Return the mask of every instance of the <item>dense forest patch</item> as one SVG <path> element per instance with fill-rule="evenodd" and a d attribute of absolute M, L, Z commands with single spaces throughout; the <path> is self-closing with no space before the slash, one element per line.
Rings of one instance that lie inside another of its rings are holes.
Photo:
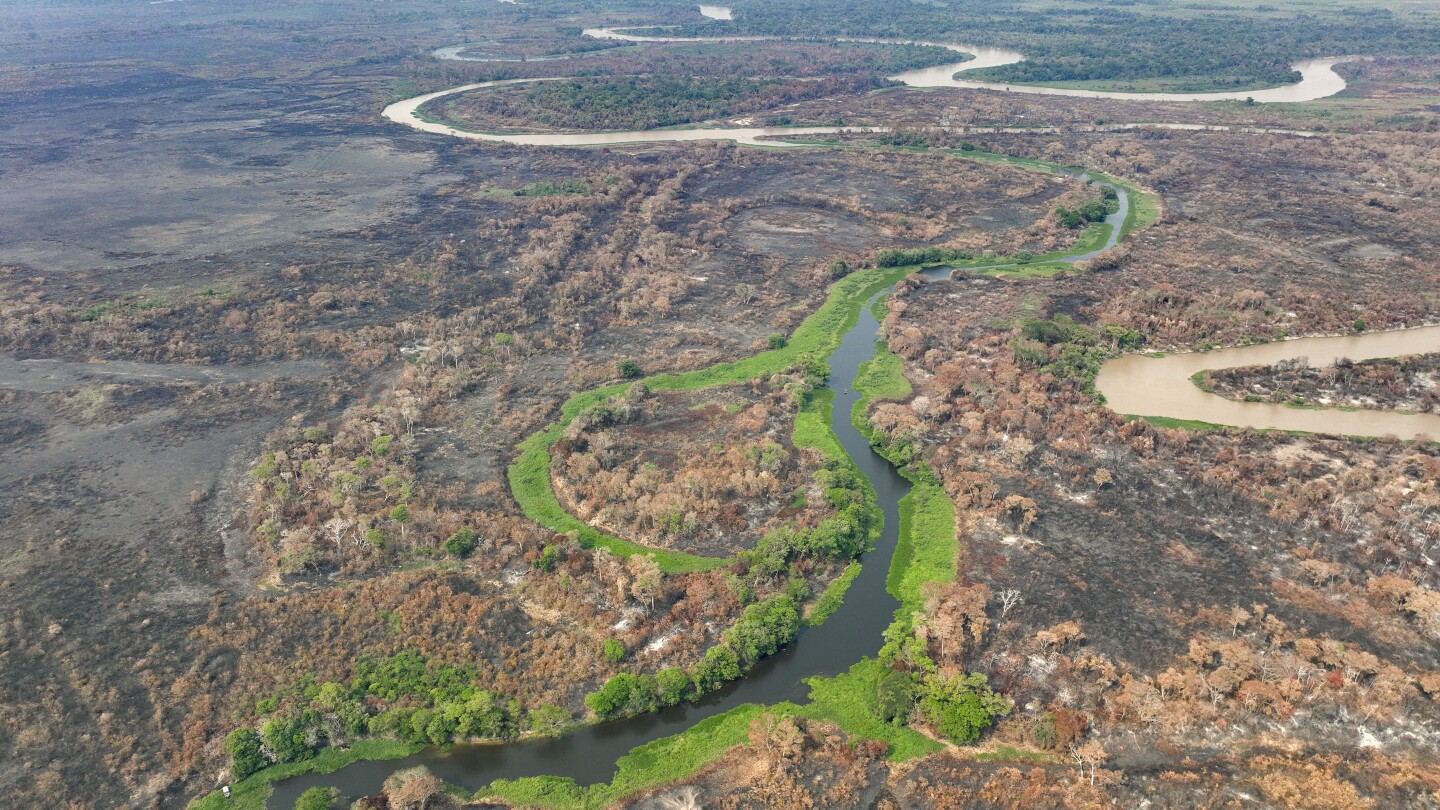
<path fill-rule="evenodd" d="M 1053 82 L 1187 78 L 1189 90 L 1215 90 L 1283 84 L 1296 80 L 1289 64 L 1297 59 L 1355 54 L 1397 55 L 1433 53 L 1440 45 L 1440 30 L 1425 19 L 1396 14 L 1386 9 L 1347 9 L 1335 14 L 1291 14 L 1279 9 L 1233 12 L 1211 8 L 1176 14 L 1137 5 L 1122 7 L 1032 5 L 1020 3 L 1001 9 L 986 3 L 954 3 L 941 6 L 907 5 L 898 15 L 895 7 L 856 0 L 839 0 L 819 7 L 801 0 L 779 0 L 744 6 L 733 22 L 687 26 L 689 34 L 707 36 L 725 33 L 877 36 L 1012 46 L 1026 53 L 1027 61 L 968 74 L 969 79 L 1011 82 Z"/>
<path fill-rule="evenodd" d="M 536 126 L 580 130 L 650 129 L 711 119 L 767 112 L 783 105 L 835 95 L 855 95 L 887 85 L 873 76 L 824 77 L 815 79 L 761 79 L 726 76 L 644 76 L 613 79 L 583 79 L 494 88 L 432 103 L 443 108 L 445 118 L 471 129 Z"/>

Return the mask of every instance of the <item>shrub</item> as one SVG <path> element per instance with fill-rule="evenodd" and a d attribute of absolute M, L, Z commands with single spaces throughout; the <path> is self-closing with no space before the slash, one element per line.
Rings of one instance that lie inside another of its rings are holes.
<path fill-rule="evenodd" d="M 539 571 L 548 572 L 552 572 L 555 568 L 559 557 L 558 549 L 552 545 L 546 545 L 538 558 L 531 563 L 532 567 Z"/>
<path fill-rule="evenodd" d="M 653 711 L 660 707 L 658 685 L 656 676 L 622 673 L 611 678 L 598 690 L 586 696 L 585 704 L 602 717 L 630 715 Z"/>
<path fill-rule="evenodd" d="M 543 736 L 555 736 L 563 733 L 571 724 L 573 718 L 569 710 L 556 706 L 542 706 L 530 711 L 527 716 L 526 723 L 529 730 Z"/>
<path fill-rule="evenodd" d="M 340 806 L 343 798 L 339 790 L 332 787 L 317 787 L 308 788 L 297 799 L 294 805 L 294 810 L 330 810 Z"/>
<path fill-rule="evenodd" d="M 641 376 L 642 370 L 637 361 L 629 358 L 625 358 L 617 361 L 616 366 L 617 373 L 621 376 L 628 379 L 635 378 Z"/>
<path fill-rule="evenodd" d="M 772 333 L 767 340 L 768 347 L 773 350 L 783 349 L 788 343 L 787 337 L 780 333 Z"/>
<path fill-rule="evenodd" d="M 453 556 L 463 559 L 469 557 L 475 550 L 478 544 L 478 537 L 473 531 L 467 528 L 461 528 L 449 537 L 444 544 L 445 551 Z"/>
<path fill-rule="evenodd" d="M 614 664 L 619 662 L 624 659 L 626 652 L 622 643 L 612 637 L 605 640 L 602 646 L 602 653 L 605 660 L 609 663 Z"/>

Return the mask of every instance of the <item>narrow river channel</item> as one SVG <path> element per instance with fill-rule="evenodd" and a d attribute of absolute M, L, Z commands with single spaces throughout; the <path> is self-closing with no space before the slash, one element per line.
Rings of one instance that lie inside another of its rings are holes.
<path fill-rule="evenodd" d="M 562 737 L 530 739 L 498 743 L 460 744 L 448 750 L 430 747 L 404 760 L 357 762 L 331 774 L 308 774 L 277 783 L 266 807 L 272 810 L 289 810 L 302 791 L 315 786 L 335 786 L 351 799 L 378 793 L 385 779 L 398 770 L 423 764 L 448 783 L 476 790 L 496 779 L 543 775 L 569 776 L 584 785 L 610 781 L 618 759 L 639 745 L 681 732 L 702 720 L 747 703 L 805 702 L 809 693 L 804 678 L 836 675 L 882 647 L 882 635 L 899 604 L 886 590 L 887 573 L 899 533 L 898 503 L 909 491 L 910 485 L 885 459 L 875 453 L 851 423 L 850 411 L 860 396 L 852 384 L 860 364 L 874 356 L 880 328 L 869 307 L 881 291 L 862 308 L 857 321 L 828 360 L 833 373 L 829 385 L 834 392 L 832 427 L 843 448 L 873 485 L 884 516 L 884 529 L 873 550 L 864 556 L 862 572 L 851 584 L 842 606 L 821 626 L 803 629 L 795 641 L 757 665 L 740 680 L 696 702 L 640 716 L 584 727 Z"/>

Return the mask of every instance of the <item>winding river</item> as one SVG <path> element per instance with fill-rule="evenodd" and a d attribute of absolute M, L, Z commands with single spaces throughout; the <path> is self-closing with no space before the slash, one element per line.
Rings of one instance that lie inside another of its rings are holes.
<path fill-rule="evenodd" d="M 873 485 L 884 517 L 884 529 L 838 609 L 820 626 L 803 629 L 795 640 L 776 654 L 760 662 L 741 679 L 693 703 L 671 707 L 660 712 L 582 727 L 563 737 L 524 739 L 510 742 L 457 744 L 448 750 L 431 747 L 400 761 L 359 761 L 331 774 L 308 774 L 278 782 L 266 808 L 288 810 L 303 791 L 314 786 L 335 786 L 351 798 L 378 793 L 386 777 L 401 769 L 423 765 L 447 782 L 478 791 L 495 780 L 544 775 L 568 776 L 581 785 L 608 782 L 614 775 L 616 761 L 635 747 L 680 732 L 709 717 L 748 703 L 768 705 L 784 701 L 805 702 L 808 692 L 804 679 L 838 674 L 879 648 L 899 602 L 886 591 L 886 580 L 898 537 L 899 503 L 911 487 L 889 462 L 877 454 L 850 421 L 850 412 L 861 395 L 851 386 L 860 365 L 874 356 L 880 331 L 870 305 L 894 286 L 870 297 L 828 361 L 833 373 L 827 387 L 834 393 L 831 426 L 844 450 Z M 1131 203 L 1126 188 L 1096 180 L 1117 191 L 1118 210 L 1107 217 L 1108 235 L 1103 246 L 1055 260 L 1071 264 L 1087 260 L 1117 244 Z M 932 279 L 946 279 L 955 271 L 945 266 L 921 271 Z M 1018 266 L 1011 263 L 969 269 L 980 270 Z M 1076 171 L 1078 179 L 1092 180 L 1087 174 Z"/>
<path fill-rule="evenodd" d="M 275 810 L 289 809 L 302 791 L 314 786 L 335 786 L 352 798 L 378 792 L 384 780 L 397 770 L 423 764 L 447 782 L 478 790 L 498 778 L 550 775 L 569 776 L 582 785 L 609 781 L 618 758 L 637 746 L 685 730 L 697 722 L 743 704 L 806 700 L 805 678 L 838 674 L 879 647 L 898 603 L 884 588 L 899 531 L 898 502 L 909 492 L 909 483 L 871 448 L 850 422 L 850 410 L 859 397 L 851 385 L 860 364 L 874 355 L 879 327 L 867 304 L 830 359 L 834 401 L 831 424 L 842 446 L 874 487 L 885 518 L 884 530 L 841 606 L 822 626 L 803 629 L 795 641 L 751 670 L 744 678 L 698 701 L 652 714 L 583 727 L 565 736 L 426 749 L 402 761 L 359 761 L 331 774 L 308 774 L 278 782 L 266 806 Z M 1238 408 L 1235 424 L 1266 423 L 1262 405 L 1234 403 L 1199 391 L 1186 378 L 1199 368 L 1254 363 L 1303 354 L 1319 359 L 1328 351 L 1358 359 L 1396 351 L 1386 332 L 1341 339 L 1327 349 L 1301 341 L 1156 360 L 1138 355 L 1107 363 L 1098 383 L 1116 410 L 1220 421 L 1220 409 Z M 590 146 L 661 141 L 731 140 L 757 145 L 770 136 L 833 134 L 842 131 L 879 131 L 884 128 L 793 127 L 777 128 L 723 128 L 622 132 L 497 134 L 465 131 L 419 118 L 418 111 L 428 101 L 481 88 L 555 79 L 524 79 L 471 84 L 420 96 L 386 106 L 383 117 L 421 131 L 464 138 L 540 146 Z M 893 77 L 913 87 L 955 87 L 1102 98 L 1198 101 L 1253 98 L 1258 102 L 1299 101 L 1328 96 L 1344 88 L 1344 82 L 1331 68 L 1338 60 L 1316 60 L 1295 66 L 1305 78 L 1294 86 L 1242 93 L 1168 94 L 1109 93 L 1028 86 L 1004 86 L 955 80 L 955 73 L 1019 61 L 1023 55 L 1002 49 L 950 44 L 941 46 L 974 56 L 969 61 L 903 73 Z M 1100 248 L 1058 260 L 1078 263 L 1110 248 L 1118 241 L 1130 203 L 1126 189 L 1113 185 L 1118 194 L 1121 210 L 1107 218 L 1109 236 Z M 590 29 L 588 35 L 634 41 L 741 41 L 763 38 L 740 37 L 697 40 L 633 35 L 610 29 Z M 1408 333 L 1430 349 L 1440 337 L 1440 326 Z M 435 51 L 438 58 L 465 59 L 462 45 Z M 1210 407 L 1191 412 L 1186 395 L 1201 394 Z M 1289 417 L 1343 413 L 1283 409 Z M 1384 432 L 1414 435 L 1414 421 Z M 949 277 L 950 267 L 923 271 L 931 278 Z M 708 17 L 729 10 L 701 7 Z M 1376 413 L 1343 416 L 1373 421 Z M 1380 414 L 1386 418 L 1412 419 L 1399 414 Z M 1367 433 L 1372 431 L 1345 429 L 1331 432 Z"/>
<path fill-rule="evenodd" d="M 541 738 L 489 744 L 460 744 L 447 751 L 432 747 L 401 761 L 357 762 L 331 774 L 309 774 L 277 783 L 266 807 L 276 810 L 289 810 L 302 791 L 315 786 L 335 786 L 351 798 L 378 793 L 385 778 L 400 769 L 424 764 L 447 782 L 476 790 L 497 779 L 544 775 L 565 775 L 584 785 L 610 781 L 617 759 L 639 745 L 680 732 L 704 719 L 747 703 L 772 704 L 784 701 L 804 702 L 809 691 L 802 679 L 841 673 L 865 656 L 877 652 L 899 602 L 886 591 L 887 566 L 896 546 L 899 522 L 898 503 L 911 487 L 886 460 L 878 456 L 850 422 L 851 409 L 860 396 L 850 385 L 860 364 L 874 355 L 880 327 L 867 304 L 830 359 L 834 395 L 831 424 L 842 446 L 874 487 L 884 516 L 884 529 L 840 608 L 821 626 L 803 629 L 795 641 L 755 666 L 744 678 L 691 704 L 683 704 L 656 713 L 584 727 L 560 738 Z"/>
<path fill-rule="evenodd" d="M 914 40 L 838 37 L 835 41 L 880 44 L 924 45 L 943 48 L 974 57 L 967 61 L 902 72 L 888 78 L 916 88 L 962 88 L 1031 94 L 1119 100 L 1199 102 L 1252 100 L 1257 103 L 1288 103 L 1309 101 L 1334 95 L 1345 89 L 1347 83 L 1332 67 L 1350 59 L 1343 57 L 1304 60 L 1293 64 L 1291 68 L 1301 74 L 1301 80 L 1294 84 L 1271 88 L 1241 91 L 1186 93 L 1100 91 L 1025 84 L 1009 84 L 956 79 L 958 73 L 1018 63 L 1026 58 L 1017 51 L 996 47 Z M 772 36 L 670 37 L 627 33 L 632 29 L 594 28 L 583 31 L 586 36 L 632 42 L 750 42 L 798 39 Z"/>
<path fill-rule="evenodd" d="M 906 40 L 840 38 L 836 41 L 887 44 L 915 44 L 941 47 L 973 57 L 966 61 L 909 71 L 888 77 L 915 88 L 949 87 L 1091 98 L 1188 102 L 1250 99 L 1260 104 L 1307 101 L 1334 95 L 1346 87 L 1346 82 L 1332 68 L 1344 58 L 1309 60 L 1292 66 L 1303 75 L 1300 83 L 1262 90 L 1221 93 L 1134 93 L 1095 91 L 1027 85 L 1006 85 L 955 79 L 957 73 L 1023 61 L 1023 53 L 986 46 Z M 381 112 L 385 118 L 423 132 L 476 140 L 549 147 L 601 146 L 640 143 L 730 140 L 744 144 L 782 147 L 788 144 L 764 139 L 788 135 L 831 135 L 843 132 L 883 132 L 887 127 L 723 127 L 597 132 L 492 133 L 464 129 L 422 117 L 420 110 L 432 101 L 479 90 L 517 84 L 564 80 L 570 77 L 547 77 L 479 82 L 454 87 L 391 103 Z M 596 28 L 584 30 L 586 36 L 635 42 L 721 42 L 776 41 L 780 37 L 754 36 L 694 38 L 637 35 L 618 29 Z M 436 58 L 452 60 L 512 62 L 518 58 L 466 56 L 468 45 L 454 45 L 431 51 Z M 1226 130 L 1232 127 L 1166 123 L 1101 124 L 1091 129 L 1110 131 L 1142 127 Z M 959 132 L 1046 132 L 1052 128 L 1038 127 L 951 127 Z M 1276 129 L 1233 127 L 1237 131 L 1290 132 Z M 573 58 L 569 54 L 531 58 L 527 61 Z M 1295 130 L 1300 135 L 1314 134 Z"/>

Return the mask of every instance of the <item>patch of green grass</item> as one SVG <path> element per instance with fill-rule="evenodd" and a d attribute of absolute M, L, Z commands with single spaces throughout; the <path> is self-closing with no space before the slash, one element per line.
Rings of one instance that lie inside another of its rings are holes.
<path fill-rule="evenodd" d="M 70 310 L 80 321 L 91 322 L 110 316 L 117 316 L 121 317 L 169 306 L 169 302 L 160 298 L 132 295 L 121 299 L 103 302 L 82 307 L 75 307 Z"/>
<path fill-rule="evenodd" d="M 765 711 L 762 706 L 747 704 L 702 721 L 680 733 L 639 746 L 618 761 L 616 774 L 611 782 L 582 788 L 569 778 L 551 777 L 533 777 L 514 780 L 497 780 L 474 795 L 476 800 L 501 799 L 515 806 L 542 808 L 549 810 L 595 810 L 613 805 L 626 797 L 641 791 L 685 778 L 721 756 L 730 749 L 747 741 L 751 722 Z"/>
<path fill-rule="evenodd" d="M 829 584 L 824 592 L 811 606 L 805 619 L 806 626 L 818 626 L 828 619 L 842 605 L 845 594 L 856 577 L 861 573 L 862 567 L 861 562 L 851 562 L 843 573 Z"/>
<path fill-rule="evenodd" d="M 808 678 L 810 702 L 802 705 L 782 702 L 772 710 L 783 715 L 835 723 L 850 736 L 884 741 L 890 745 L 889 759 L 901 762 L 941 750 L 941 745 L 911 729 L 884 721 L 873 711 L 878 683 L 890 669 L 876 659 L 865 658 L 851 667 L 847 673 L 825 678 Z"/>
<path fill-rule="evenodd" d="M 71 394 L 65 395 L 63 400 L 65 407 L 78 411 L 80 418 L 87 421 L 95 418 L 108 401 L 107 390 L 111 389 L 110 385 L 100 387 L 89 387 L 80 389 Z"/>
<path fill-rule="evenodd" d="M 232 784 L 232 797 L 228 800 L 217 790 L 191 803 L 188 810 L 262 810 L 272 791 L 273 783 L 307 773 L 331 773 L 359 760 L 389 760 L 407 757 L 423 747 L 393 740 L 362 740 L 347 748 L 326 748 L 309 760 L 272 766 Z"/>
<path fill-rule="evenodd" d="M 812 392 L 807 396 L 796 416 L 792 437 L 793 444 L 798 448 L 812 448 L 818 450 L 827 461 L 839 462 L 855 473 L 862 485 L 866 502 L 872 508 L 871 539 L 877 538 L 883 529 L 884 516 L 876 506 L 877 496 L 871 483 L 859 470 L 854 461 L 839 443 L 832 426 L 834 390 L 824 388 Z"/>
<path fill-rule="evenodd" d="M 892 400 L 902 400 L 913 394 L 913 388 L 904 374 L 904 364 L 902 358 L 888 350 L 888 342 L 882 340 L 876 342 L 876 352 L 873 358 L 860 364 L 854 384 L 855 388 L 866 396 L 862 402 L 875 399 Z"/>
<path fill-rule="evenodd" d="M 1114 226 L 1104 222 L 1095 222 L 1088 225 L 1069 250 L 1037 257 L 1035 258 L 1042 261 L 1049 257 L 1057 258 L 1074 254 L 1091 252 L 1102 248 L 1108 240 L 1113 230 Z"/>
<path fill-rule="evenodd" d="M 1234 430 L 1234 427 L 1200 420 L 1181 419 L 1169 417 L 1157 416 L 1125 415 L 1128 420 L 1142 420 L 1156 427 L 1165 428 L 1172 428 L 1190 430 Z"/>
<path fill-rule="evenodd" d="M 533 182 L 524 185 L 512 192 L 515 197 L 540 197 L 578 195 L 588 195 L 594 193 L 595 189 L 587 179 L 582 181 L 568 181 L 559 183 L 551 182 Z"/>
<path fill-rule="evenodd" d="M 1102 172 L 1091 171 L 1092 176 L 1126 189 L 1129 193 L 1129 211 L 1121 226 L 1120 239 L 1135 231 L 1147 228 L 1159 220 L 1162 212 L 1162 203 L 1160 197 L 1155 193 L 1148 191 L 1133 183 Z"/>
<path fill-rule="evenodd" d="M 923 588 L 928 582 L 952 582 L 956 575 L 956 562 L 959 546 L 956 530 L 956 512 L 954 502 L 940 485 L 929 481 L 916 481 L 910 493 L 899 502 L 900 519 L 899 538 L 887 577 L 887 590 L 903 603 L 896 613 L 905 622 L 924 605 Z"/>
<path fill-rule="evenodd" d="M 1072 264 L 1059 262 L 1048 262 L 1044 263 L 1019 265 L 991 268 L 987 268 L 971 271 L 977 275 L 983 275 L 1004 278 L 1050 278 L 1061 272 L 1076 271 L 1076 267 Z"/>
<path fill-rule="evenodd" d="M 811 448 L 819 450 L 825 458 L 853 464 L 841 446 L 831 427 L 831 417 L 834 395 L 832 390 L 825 388 L 811 392 L 796 415 L 792 436 L 792 443 L 798 448 Z"/>

